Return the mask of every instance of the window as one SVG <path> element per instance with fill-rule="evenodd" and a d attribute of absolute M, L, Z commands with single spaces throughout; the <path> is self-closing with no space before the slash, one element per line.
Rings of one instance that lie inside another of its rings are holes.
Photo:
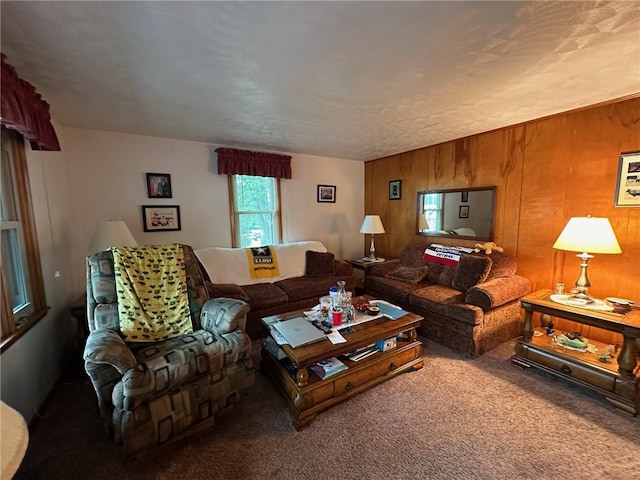
<path fill-rule="evenodd" d="M 46 313 L 46 305 L 32 208 L 23 138 L 17 133 L 3 128 L 1 135 L 1 150 L 0 213 L 1 247 L 0 252 L 2 283 L 2 319 L 0 332 L 3 350 L 11 344 Z"/>
<path fill-rule="evenodd" d="M 233 247 L 253 247 L 281 243 L 280 186 L 280 180 L 276 178 L 244 175 L 230 175 L 229 180 L 232 199 L 231 206 Z"/>
<path fill-rule="evenodd" d="M 423 203 L 424 207 L 424 215 L 430 230 L 442 230 L 443 221 L 443 194 L 439 193 L 434 193 L 430 194 L 425 194 Z"/>

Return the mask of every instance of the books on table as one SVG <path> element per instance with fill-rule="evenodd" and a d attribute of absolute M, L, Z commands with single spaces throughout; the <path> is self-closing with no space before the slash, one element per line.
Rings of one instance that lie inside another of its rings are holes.
<path fill-rule="evenodd" d="M 370 303 L 376 306 L 380 309 L 380 313 L 384 316 L 392 320 L 395 320 L 407 314 L 410 313 L 398 307 L 383 301 L 375 301 L 375 300 Z"/>
<path fill-rule="evenodd" d="M 331 358 L 321 361 L 314 365 L 310 367 L 312 371 L 316 373 L 321 379 L 323 379 L 340 372 L 348 368 L 347 365 L 335 357 L 331 357 Z"/>

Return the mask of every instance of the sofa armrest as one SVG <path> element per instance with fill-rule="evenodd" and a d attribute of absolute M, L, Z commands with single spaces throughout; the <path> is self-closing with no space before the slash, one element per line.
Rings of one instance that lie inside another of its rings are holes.
<path fill-rule="evenodd" d="M 203 329 L 212 333 L 219 335 L 237 330 L 245 331 L 247 314 L 250 308 L 249 304 L 242 300 L 231 298 L 215 298 L 207 301 L 203 306 L 201 312 L 200 322 Z"/>
<path fill-rule="evenodd" d="M 86 363 L 108 365 L 114 368 L 122 375 L 127 371 L 136 367 L 137 362 L 135 357 L 120 335 L 116 331 L 105 329 L 98 329 L 90 333 L 85 346 L 83 357 Z"/>
<path fill-rule="evenodd" d="M 342 260 L 334 259 L 334 266 L 335 276 L 349 276 L 353 275 L 353 269 L 352 265 L 347 262 Z"/>
<path fill-rule="evenodd" d="M 473 286 L 467 290 L 465 302 L 469 304 L 477 306 L 485 310 L 497 307 L 518 299 L 531 292 L 531 283 L 527 278 L 517 275 L 505 278 L 497 278 L 484 283 Z"/>
<path fill-rule="evenodd" d="M 368 271 L 368 275 L 380 276 L 384 277 L 391 271 L 396 268 L 400 266 L 401 264 L 399 259 L 392 259 L 386 261 L 374 264 Z"/>

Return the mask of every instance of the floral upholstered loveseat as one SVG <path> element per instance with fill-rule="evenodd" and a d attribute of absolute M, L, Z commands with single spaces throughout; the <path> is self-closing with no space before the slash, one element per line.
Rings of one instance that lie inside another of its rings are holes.
<path fill-rule="evenodd" d="M 365 287 L 368 294 L 389 301 L 424 317 L 419 332 L 431 340 L 470 356 L 477 356 L 512 338 L 521 335 L 520 298 L 531 291 L 530 280 L 516 274 L 517 259 L 509 254 L 494 251 L 489 255 L 482 253 L 473 253 L 461 256 L 456 267 L 423 259 L 425 250 L 430 245 L 416 241 L 406 245 L 397 259 L 386 261 L 372 267 L 365 279 Z"/>
<path fill-rule="evenodd" d="M 210 299 L 201 269 L 190 246 L 175 246 L 182 251 L 184 275 L 183 293 L 187 294 L 188 312 L 183 313 L 190 323 L 186 328 L 190 331 L 160 341 L 128 342 L 122 331 L 114 267 L 114 252 L 108 250 L 87 257 L 87 306 L 89 335 L 84 352 L 85 368 L 92 382 L 107 432 L 121 448 L 125 457 L 131 457 L 156 445 L 164 444 L 197 430 L 213 425 L 216 417 L 228 412 L 251 388 L 256 381 L 251 355 L 251 340 L 244 331 L 249 304 L 240 300 L 225 298 Z M 157 296 L 165 295 L 166 289 L 158 286 Z M 142 282 L 143 278 L 136 274 L 134 281 Z"/>

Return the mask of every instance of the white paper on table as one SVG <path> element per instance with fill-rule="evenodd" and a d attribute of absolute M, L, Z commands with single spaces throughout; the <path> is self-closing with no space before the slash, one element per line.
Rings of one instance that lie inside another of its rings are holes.
<path fill-rule="evenodd" d="M 332 344 L 345 343 L 346 339 L 335 329 L 333 329 L 331 333 L 327 335 L 327 339 L 329 339 L 330 340 Z"/>

